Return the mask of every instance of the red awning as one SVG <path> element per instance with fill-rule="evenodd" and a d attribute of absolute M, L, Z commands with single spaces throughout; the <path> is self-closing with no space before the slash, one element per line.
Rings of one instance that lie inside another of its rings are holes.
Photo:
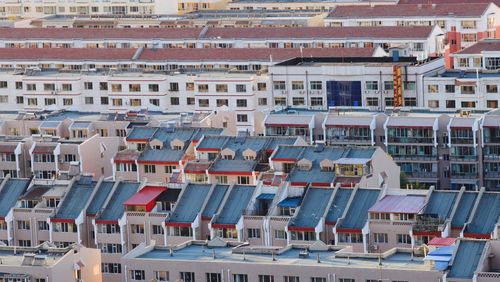
<path fill-rule="evenodd" d="M 124 205 L 129 206 L 146 206 L 155 200 L 161 193 L 167 189 L 166 187 L 160 186 L 146 186 L 136 193 L 125 202 Z"/>

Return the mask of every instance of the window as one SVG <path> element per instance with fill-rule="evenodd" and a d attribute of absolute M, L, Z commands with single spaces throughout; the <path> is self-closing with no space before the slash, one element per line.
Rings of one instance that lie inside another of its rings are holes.
<path fill-rule="evenodd" d="M 433 85 L 428 85 L 428 93 L 438 93 L 439 91 L 439 85 L 431 84 Z"/>
<path fill-rule="evenodd" d="M 367 97 L 366 100 L 366 105 L 369 106 L 378 106 L 378 98 L 372 97 Z"/>
<path fill-rule="evenodd" d="M 141 90 L 141 85 L 139 84 L 129 84 L 129 92 L 140 92 Z"/>
<path fill-rule="evenodd" d="M 388 234 L 386 233 L 373 233 L 373 239 L 375 243 L 388 243 Z"/>
<path fill-rule="evenodd" d="M 388 91 L 389 90 L 393 90 L 394 88 L 394 82 L 392 81 L 384 81 L 384 90 Z"/>
<path fill-rule="evenodd" d="M 461 88 L 461 94 L 475 94 L 475 87 L 470 85 L 462 85 Z"/>
<path fill-rule="evenodd" d="M 403 83 L 404 89 L 405 90 L 415 90 L 415 81 L 406 81 Z"/>
<path fill-rule="evenodd" d="M 160 106 L 160 100 L 158 99 L 149 99 L 150 104 L 156 106 Z"/>
<path fill-rule="evenodd" d="M 36 91 L 36 84 L 26 84 L 26 87 L 27 91 Z"/>
<path fill-rule="evenodd" d="M 260 91 L 267 91 L 267 84 L 262 82 L 258 82 L 260 83 L 257 83 L 257 90 Z"/>
<path fill-rule="evenodd" d="M 206 281 L 209 282 L 222 282 L 221 273 L 206 273 Z"/>
<path fill-rule="evenodd" d="M 16 99 L 16 103 L 19 104 L 24 104 L 24 97 L 22 96 L 17 96 Z"/>
<path fill-rule="evenodd" d="M 286 240 L 287 238 L 287 233 L 283 230 L 274 230 L 274 238 L 280 240 Z"/>
<path fill-rule="evenodd" d="M 397 240 L 399 244 L 411 244 L 411 236 L 408 234 L 397 234 Z"/>
<path fill-rule="evenodd" d="M 261 238 L 261 234 L 260 232 L 261 230 L 257 228 L 249 228 L 247 229 L 248 237 L 248 238 L 252 239 L 256 239 Z"/>
<path fill-rule="evenodd" d="M 322 90 L 322 81 L 311 81 L 310 84 L 310 89 L 313 90 Z"/>
<path fill-rule="evenodd" d="M 376 81 L 366 81 L 366 90 L 370 90 L 374 91 L 378 90 L 378 82 Z"/>
<path fill-rule="evenodd" d="M 165 166 L 164 169 L 165 173 L 172 173 L 174 169 L 175 171 L 176 167 L 177 166 Z"/>
<path fill-rule="evenodd" d="M 21 247 L 31 247 L 31 241 L 29 240 L 19 240 L 18 243 L 19 241 L 18 245 Z"/>
<path fill-rule="evenodd" d="M 286 106 L 287 102 L 286 98 L 284 97 L 278 97 L 277 99 L 276 97 L 274 101 L 276 106 Z"/>
<path fill-rule="evenodd" d="M 38 221 L 38 230 L 43 231 L 49 230 L 49 224 L 45 221 Z"/>
<path fill-rule="evenodd" d="M 179 105 L 180 103 L 180 101 L 178 97 L 171 97 L 170 100 L 171 105 Z"/>
<path fill-rule="evenodd" d="M 475 29 L 476 27 L 476 21 L 472 20 L 465 20 L 461 21 L 461 27 L 464 29 Z"/>
<path fill-rule="evenodd" d="M 258 278 L 259 280 L 257 281 L 262 282 L 274 282 L 274 276 L 272 275 L 259 275 Z"/>
<path fill-rule="evenodd" d="M 463 108 L 475 108 L 476 106 L 476 102 L 472 101 L 463 101 L 465 102 L 461 102 L 462 109 Z"/>
<path fill-rule="evenodd" d="M 246 85 L 242 84 L 237 84 L 236 87 L 236 92 L 241 93 L 247 92 L 247 90 Z"/>
<path fill-rule="evenodd" d="M 216 182 L 220 184 L 228 184 L 228 180 L 227 176 L 223 175 L 217 175 L 216 178 Z"/>
<path fill-rule="evenodd" d="M 54 98 L 45 98 L 44 100 L 44 104 L 47 106 L 54 105 L 56 104 L 56 99 Z"/>
<path fill-rule="evenodd" d="M 157 282 L 166 282 L 170 280 L 169 277 L 169 272 L 167 271 L 154 271 L 154 275 Z"/>
<path fill-rule="evenodd" d="M 246 282 L 250 281 L 248 279 L 248 275 L 246 274 L 233 274 L 233 282 Z"/>
<path fill-rule="evenodd" d="M 195 282 L 195 273 L 193 272 L 180 272 L 180 276 L 181 280 L 183 280 L 185 282 Z"/>
<path fill-rule="evenodd" d="M 18 225 L 18 229 L 23 230 L 30 230 L 30 221 L 28 220 L 19 220 L 17 221 Z"/>
<path fill-rule="evenodd" d="M 62 90 L 65 91 L 72 91 L 72 84 L 62 84 Z"/>
<path fill-rule="evenodd" d="M 101 104 L 102 105 L 108 105 L 109 103 L 109 98 L 107 97 L 102 97 L 100 98 Z"/>
<path fill-rule="evenodd" d="M 339 278 L 339 282 L 355 282 L 355 279 L 349 278 Z"/>
<path fill-rule="evenodd" d="M 258 98 L 258 104 L 259 106 L 263 106 L 267 105 L 267 98 Z"/>
<path fill-rule="evenodd" d="M 45 84 L 44 85 L 44 91 L 54 91 L 55 89 L 55 84 L 51 83 L 47 83 Z"/>
<path fill-rule="evenodd" d="M 431 108 L 439 108 L 439 100 L 429 100 L 428 103 L 428 107 Z"/>
<path fill-rule="evenodd" d="M 455 108 L 456 106 L 456 101 L 454 100 L 446 100 L 446 108 Z"/>
<path fill-rule="evenodd" d="M 64 160 L 65 162 L 69 162 L 76 161 L 76 155 L 74 154 L 64 154 Z M 85 137 L 81 135 L 77 135 L 79 136 L 74 136 L 77 137 Z"/>
<path fill-rule="evenodd" d="M 248 122 L 248 116 L 245 114 L 237 114 L 237 122 Z"/>
<path fill-rule="evenodd" d="M 445 92 L 448 93 L 455 93 L 455 85 L 445 85 Z"/>
<path fill-rule="evenodd" d="M 274 81 L 273 85 L 273 89 L 276 90 L 286 90 L 286 86 L 285 81 Z"/>
<path fill-rule="evenodd" d="M 160 225 L 152 225 L 152 233 L 157 235 L 164 234 L 164 230 L 162 226 Z"/>
<path fill-rule="evenodd" d="M 85 97 L 85 104 L 89 105 L 94 104 L 94 102 L 93 97 Z"/>
<path fill-rule="evenodd" d="M 238 184 L 243 185 L 249 185 L 250 183 L 250 177 L 248 176 L 238 176 Z"/>
<path fill-rule="evenodd" d="M 198 92 L 208 92 L 208 84 L 199 84 L 198 87 Z"/>
<path fill-rule="evenodd" d="M 195 105 L 195 98 L 191 97 L 187 97 L 189 98 L 186 98 L 186 104 L 189 105 Z"/>
<path fill-rule="evenodd" d="M 305 104 L 305 101 L 303 97 L 293 97 L 292 100 L 292 104 L 295 106 L 301 106 Z"/>
<path fill-rule="evenodd" d="M 64 98 L 63 101 L 63 105 L 68 106 L 74 105 L 73 104 L 73 99 L 71 98 Z"/>
<path fill-rule="evenodd" d="M 149 84 L 148 86 L 149 92 L 159 92 L 159 85 L 157 84 Z"/>
<path fill-rule="evenodd" d="M 247 107 L 247 100 L 245 99 L 237 99 L 236 103 L 237 105 L 237 107 Z"/>
<path fill-rule="evenodd" d="M 144 225 L 142 224 L 131 224 L 130 226 L 131 230 L 131 233 L 134 234 L 144 234 Z"/>
<path fill-rule="evenodd" d="M 179 90 L 179 86 L 178 82 L 170 82 L 169 87 L 169 91 L 174 92 L 178 92 Z"/>
<path fill-rule="evenodd" d="M 338 237 L 339 242 L 344 243 L 362 243 L 363 241 L 363 237 L 361 233 L 340 233 L 339 232 Z"/>
<path fill-rule="evenodd" d="M 154 165 L 144 165 L 144 172 L 147 173 L 156 173 L 156 166 Z"/>
<path fill-rule="evenodd" d="M 23 88 L 23 82 L 21 81 L 16 81 L 15 84 L 15 88 L 18 90 L 22 90 Z"/>
<path fill-rule="evenodd" d="M 292 81 L 292 90 L 303 90 L 304 88 L 304 82 L 302 81 Z"/>
<path fill-rule="evenodd" d="M 326 278 L 324 277 L 311 277 L 311 282 L 326 282 Z"/>
<path fill-rule="evenodd" d="M 194 83 L 190 82 L 186 83 L 186 91 L 194 91 Z"/>
<path fill-rule="evenodd" d="M 498 108 L 498 101 L 496 100 L 487 100 L 487 108 L 492 108 L 494 109 Z"/>
<path fill-rule="evenodd" d="M 292 231 L 290 232 L 291 240 L 306 241 L 311 241 L 316 240 L 316 236 L 314 232 L 300 231 Z"/>
<path fill-rule="evenodd" d="M 108 89 L 108 83 L 106 82 L 100 82 L 99 85 L 99 89 L 102 91 L 107 91 Z"/>
<path fill-rule="evenodd" d="M 323 98 L 321 97 L 311 97 L 311 101 L 310 105 L 313 106 L 323 106 Z"/>
<path fill-rule="evenodd" d="M 84 82 L 84 89 L 87 90 L 92 90 L 93 88 L 93 83 L 91 82 Z"/>
<path fill-rule="evenodd" d="M 121 264 L 119 263 L 102 263 L 102 272 L 105 273 L 111 273 L 115 274 L 121 273 Z"/>
<path fill-rule="evenodd" d="M 227 84 L 216 84 L 216 92 L 228 92 L 228 88 Z"/>
<path fill-rule="evenodd" d="M 200 99 L 198 100 L 199 106 L 200 107 L 209 107 L 209 99 Z"/>
<path fill-rule="evenodd" d="M 116 253 L 122 253 L 122 246 L 121 244 L 105 243 L 99 243 L 98 245 L 98 249 L 100 249 L 102 253 L 111 253 L 109 254 Z"/>
<path fill-rule="evenodd" d="M 496 84 L 492 84 L 494 85 L 486 85 L 486 87 L 487 93 L 496 93 L 498 92 L 498 88 Z"/>
<path fill-rule="evenodd" d="M 300 282 L 299 277 L 297 276 L 284 276 L 283 279 L 284 277 L 284 282 Z"/>
<path fill-rule="evenodd" d="M 144 281 L 145 279 L 145 271 L 143 270 L 131 270 L 130 272 L 131 278 L 132 280 L 137 281 Z"/>
<path fill-rule="evenodd" d="M 111 91 L 114 92 L 121 92 L 122 90 L 122 85 L 120 84 L 111 84 L 111 89 L 112 87 Z"/>

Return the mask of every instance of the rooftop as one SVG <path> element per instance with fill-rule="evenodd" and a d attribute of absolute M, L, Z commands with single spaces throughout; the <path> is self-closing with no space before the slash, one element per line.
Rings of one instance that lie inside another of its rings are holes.
<path fill-rule="evenodd" d="M 25 192 L 29 185 L 30 181 L 29 179 L 3 179 L 4 185 L 0 191 L 0 217 L 5 217 L 13 206 L 15 205 L 19 197 Z"/>
<path fill-rule="evenodd" d="M 255 186 L 236 185 L 230 190 L 229 194 L 230 193 L 226 201 L 223 205 L 216 217 L 213 223 L 213 227 L 217 228 L 217 225 L 235 225 L 238 221 L 242 215 L 254 193 Z"/>
<path fill-rule="evenodd" d="M 167 224 L 183 223 L 187 224 L 191 224 L 196 218 L 202 208 L 204 202 L 210 191 L 211 185 L 199 184 L 188 184 L 184 189 L 180 196 L 180 197 L 175 206 L 175 209 L 167 220 Z"/>
<path fill-rule="evenodd" d="M 425 196 L 400 195 L 387 195 L 375 203 L 372 207 L 368 209 L 368 212 L 377 213 L 410 213 L 414 214 L 419 213 L 423 209 L 425 202 Z"/>
<path fill-rule="evenodd" d="M 97 223 L 102 222 L 112 221 L 116 221 L 121 218 L 124 212 L 124 202 L 137 192 L 137 191 L 141 183 L 134 182 L 120 182 L 111 196 L 103 210 L 101 214 L 97 216 L 96 221 Z"/>
<path fill-rule="evenodd" d="M 167 187 L 159 186 L 145 186 L 131 197 L 123 203 L 125 204 L 123 205 L 130 206 L 145 206 L 153 201 L 163 192 L 167 189 Z"/>
<path fill-rule="evenodd" d="M 353 199 L 353 203 L 357 203 L 354 205 L 350 205 L 345 216 L 342 220 L 340 224 L 337 228 L 337 230 L 342 229 L 354 229 L 361 230 L 364 226 L 368 218 L 368 212 L 369 208 L 373 206 L 377 200 L 380 190 L 372 189 L 365 189 L 359 188 L 356 192 Z"/>
<path fill-rule="evenodd" d="M 325 213 L 328 204 L 332 194 L 334 193 L 333 189 L 325 188 L 310 188 L 308 189 L 298 213 L 290 221 L 288 229 L 291 230 L 297 229 L 295 230 L 306 228 L 312 230 L 316 227 Z"/>
<path fill-rule="evenodd" d="M 58 219 L 76 219 L 85 207 L 97 183 L 98 182 L 92 181 L 92 177 L 87 177 L 83 176 L 78 180 L 76 181 L 67 193 L 62 202 L 57 210 L 57 212 L 52 220 L 55 221 Z"/>

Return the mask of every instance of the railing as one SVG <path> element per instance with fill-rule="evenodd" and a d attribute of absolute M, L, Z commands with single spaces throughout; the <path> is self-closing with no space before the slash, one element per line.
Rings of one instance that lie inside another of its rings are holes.
<path fill-rule="evenodd" d="M 478 178 L 478 173 L 469 173 L 451 172 L 451 176 L 452 178 L 467 179 L 471 179 Z"/>
<path fill-rule="evenodd" d="M 450 160 L 457 161 L 476 161 L 478 160 L 478 156 L 472 155 L 456 155 L 450 154 Z"/>
<path fill-rule="evenodd" d="M 437 155 L 393 155 L 389 153 L 395 161 L 396 160 L 411 160 L 430 161 L 437 161 Z"/>
<path fill-rule="evenodd" d="M 500 172 L 485 172 L 484 176 L 488 178 L 500 178 Z"/>
<path fill-rule="evenodd" d="M 478 278 L 500 278 L 500 272 L 478 272 L 477 275 Z"/>
<path fill-rule="evenodd" d="M 451 139 L 451 143 L 454 144 L 472 144 L 474 143 L 474 139 L 472 137 L 462 138 L 452 137 Z"/>
<path fill-rule="evenodd" d="M 434 144 L 434 138 L 432 137 L 396 137 L 388 136 L 388 143 L 417 143 L 421 144 L 425 143 L 426 144 Z"/>
<path fill-rule="evenodd" d="M 437 172 L 405 172 L 406 175 L 411 178 L 437 178 Z"/>
<path fill-rule="evenodd" d="M 332 142 L 371 142 L 371 137 L 369 136 L 327 136 L 327 141 Z"/>

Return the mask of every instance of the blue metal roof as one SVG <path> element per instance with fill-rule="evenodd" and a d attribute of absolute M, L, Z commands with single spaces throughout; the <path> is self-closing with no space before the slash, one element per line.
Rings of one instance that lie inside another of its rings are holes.
<path fill-rule="evenodd" d="M 447 219 L 451 213 L 455 203 L 458 193 L 454 191 L 450 192 L 440 191 L 432 191 L 429 200 L 425 209 L 425 214 L 434 214 L 438 215 L 442 219 Z"/>
<path fill-rule="evenodd" d="M 228 185 L 217 185 L 214 189 L 206 206 L 205 207 L 204 211 L 202 212 L 202 216 L 207 217 L 212 217 L 217 211 L 229 187 Z"/>
<path fill-rule="evenodd" d="M 300 197 L 289 197 L 291 198 L 286 198 L 280 202 L 279 202 L 277 206 L 282 207 L 296 207 L 300 205 L 302 198 Z"/>
<path fill-rule="evenodd" d="M 193 222 L 200 211 L 204 202 L 210 190 L 211 185 L 201 184 L 190 184 L 185 187 L 183 193 L 177 203 L 173 212 L 170 217 L 168 221 L 170 222 L 189 223 Z"/>
<path fill-rule="evenodd" d="M 322 171 L 318 164 L 317 166 L 314 163 L 317 163 L 315 160 L 311 169 L 312 170 L 301 170 L 296 167 L 290 173 L 287 178 L 288 181 L 292 182 L 296 182 L 317 183 L 332 183 L 335 178 L 335 173 L 328 171 Z"/>
<path fill-rule="evenodd" d="M 464 192 L 458 204 L 459 207 L 456 211 L 452 219 L 451 225 L 454 227 L 463 227 L 465 223 L 469 220 L 470 214 L 477 198 L 478 193 L 476 192 Z"/>
<path fill-rule="evenodd" d="M 316 227 L 321 218 L 324 214 L 328 204 L 330 198 L 334 190 L 327 188 L 310 188 L 307 192 L 300 208 L 297 215 L 290 221 L 290 226 L 305 227 Z"/>
<path fill-rule="evenodd" d="M 485 247 L 486 241 L 461 240 L 458 246 L 458 248 L 452 263 L 451 268 L 447 276 L 447 277 L 452 278 L 456 278 L 471 279 L 476 271 L 483 252 Z"/>
<path fill-rule="evenodd" d="M 325 221 L 328 222 L 337 222 L 338 218 L 339 218 L 343 215 L 344 211 L 347 206 L 349 200 L 352 193 L 353 189 L 351 189 L 339 188 L 329 209 L 329 211 L 326 217 Z"/>
<path fill-rule="evenodd" d="M 256 198 L 258 200 L 273 200 L 275 195 L 276 194 L 270 193 L 263 193 L 259 194 Z"/>
<path fill-rule="evenodd" d="M 379 195 L 380 190 L 368 189 L 358 189 L 354 196 L 353 201 L 349 208 L 347 213 L 344 219 L 341 223 L 341 228 L 356 229 L 362 229 L 364 226 L 368 218 L 368 209 L 375 204 Z"/>
<path fill-rule="evenodd" d="M 197 146 L 197 148 L 202 149 L 200 148 L 211 149 L 222 149 L 224 145 L 231 138 L 227 136 L 215 136 L 209 135 L 211 136 L 206 135 L 203 139 Z"/>
<path fill-rule="evenodd" d="M 236 224 L 242 215 L 243 211 L 246 209 L 255 189 L 255 186 L 250 186 L 238 185 L 233 187 L 221 211 L 217 217 L 215 223 L 220 224 Z"/>
<path fill-rule="evenodd" d="M 163 149 L 155 149 L 147 148 L 147 149 L 143 151 L 138 160 L 143 161 L 154 161 L 173 162 L 177 162 L 181 160 L 185 153 L 185 151 L 183 150 L 173 150 L 169 148 L 171 147 L 166 148 L 166 147 L 161 148 Z"/>
<path fill-rule="evenodd" d="M 141 183 L 135 182 L 120 182 L 118 185 L 101 215 L 98 218 L 98 220 L 117 220 L 121 218 L 124 213 L 124 202 L 137 192 L 137 191 Z"/>
<path fill-rule="evenodd" d="M 94 197 L 89 205 L 87 209 L 87 214 L 93 214 L 93 215 L 97 214 L 97 212 L 103 208 L 103 205 L 112 189 L 113 185 L 114 186 L 115 182 L 113 182 L 103 181 L 98 188 L 99 189 L 97 193 L 95 193 Z"/>
<path fill-rule="evenodd" d="M 95 188 L 96 182 L 91 182 L 89 185 L 85 180 L 81 182 L 75 182 L 64 199 L 55 216 L 55 218 L 70 219 L 76 219 L 83 209 L 89 200 L 91 195 Z"/>
<path fill-rule="evenodd" d="M 11 209 L 16 203 L 19 197 L 25 192 L 29 185 L 29 179 L 14 179 L 10 178 L 12 179 L 8 179 L 3 188 L 0 192 L 0 216 L 5 217 Z"/>
<path fill-rule="evenodd" d="M 138 127 L 133 127 L 129 134 L 128 133 L 127 139 L 143 139 L 150 140 L 156 132 L 157 128 L 153 127 L 141 126 L 136 126 Z"/>
<path fill-rule="evenodd" d="M 485 192 L 482 196 L 479 203 L 476 211 L 472 220 L 468 226 L 467 224 L 466 232 L 482 234 L 487 234 L 492 233 L 494 229 L 499 217 L 500 213 L 500 193 L 489 193 Z"/>
<path fill-rule="evenodd" d="M 220 135 L 223 131 L 223 129 L 221 128 L 215 128 L 203 127 L 201 128 L 197 128 L 192 138 L 192 139 L 196 140 L 200 140 L 201 139 L 203 135 Z"/>
<path fill-rule="evenodd" d="M 278 146 L 278 148 L 273 157 L 273 158 L 284 159 L 295 159 L 293 160 L 299 159 L 301 154 L 305 147 L 301 146 L 286 146 L 280 145 L 282 146 Z"/>
<path fill-rule="evenodd" d="M 208 172 L 252 172 L 256 166 L 257 165 L 257 161 L 253 160 L 235 160 L 217 159 L 210 168 Z"/>

